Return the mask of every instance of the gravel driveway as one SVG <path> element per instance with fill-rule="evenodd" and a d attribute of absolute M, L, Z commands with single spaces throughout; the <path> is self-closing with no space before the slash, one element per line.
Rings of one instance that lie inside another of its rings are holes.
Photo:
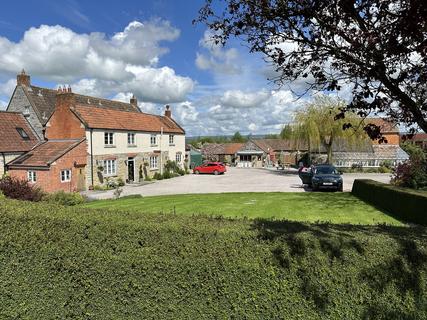
<path fill-rule="evenodd" d="M 275 170 L 248 168 L 236 168 L 232 167 L 223 175 L 216 176 L 212 175 L 197 175 L 191 174 L 171 179 L 158 181 L 146 185 L 124 186 L 122 196 L 136 194 L 140 194 L 144 196 L 166 195 L 175 194 L 200 193 L 244 192 L 305 192 L 298 175 Z M 386 183 L 390 182 L 390 174 L 367 174 L 355 173 L 355 174 L 343 174 L 344 186 L 344 191 L 350 191 L 355 179 L 371 179 Z M 108 191 L 92 191 L 86 192 L 86 195 L 94 199 L 105 199 L 113 197 L 113 190 Z"/>

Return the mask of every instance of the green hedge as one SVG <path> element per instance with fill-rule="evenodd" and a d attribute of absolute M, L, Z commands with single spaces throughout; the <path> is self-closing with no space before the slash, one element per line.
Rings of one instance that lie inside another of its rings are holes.
<path fill-rule="evenodd" d="M 347 225 L 311 224 L 265 220 L 233 220 L 218 218 L 93 210 L 42 203 L 32 203 L 3 199 L 0 204 L 0 319 L 309 319 L 427 319 L 427 229 L 422 227 L 363 226 Z"/>
<path fill-rule="evenodd" d="M 409 189 L 397 187 L 392 185 L 380 183 L 372 180 L 356 179 L 353 184 L 352 193 L 361 199 L 373 205 L 386 211 L 398 219 L 407 222 L 414 223 L 426 226 L 427 224 L 427 192 L 417 191 Z"/>

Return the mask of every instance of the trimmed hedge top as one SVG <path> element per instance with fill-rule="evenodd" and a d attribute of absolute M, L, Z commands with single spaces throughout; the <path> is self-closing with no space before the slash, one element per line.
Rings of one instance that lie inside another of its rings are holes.
<path fill-rule="evenodd" d="M 389 214 L 402 221 L 419 224 L 426 226 L 427 224 L 427 192 L 404 188 L 394 186 L 367 179 L 356 179 L 353 184 L 352 193 L 361 199 L 371 204 L 388 212 Z"/>
<path fill-rule="evenodd" d="M 427 268 L 426 227 L 365 226 L 318 224 L 264 220 L 233 220 L 216 218 L 92 210 L 48 204 L 1 200 L 0 208 L 0 319 L 305 319 L 427 319 Z"/>

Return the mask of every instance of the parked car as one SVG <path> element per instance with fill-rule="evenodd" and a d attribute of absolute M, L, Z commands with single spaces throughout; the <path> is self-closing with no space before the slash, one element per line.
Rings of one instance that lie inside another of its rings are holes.
<path fill-rule="evenodd" d="M 343 191 L 343 180 L 339 171 L 332 165 L 328 165 L 318 165 L 308 169 L 299 171 L 299 176 L 301 179 L 303 184 L 311 186 L 314 191 L 321 189 L 335 189 L 338 191 Z"/>
<path fill-rule="evenodd" d="M 208 162 L 198 166 L 197 166 L 193 169 L 193 173 L 196 174 L 202 173 L 211 174 L 216 174 L 214 175 L 222 174 L 226 172 L 226 168 L 224 164 L 220 162 Z"/>

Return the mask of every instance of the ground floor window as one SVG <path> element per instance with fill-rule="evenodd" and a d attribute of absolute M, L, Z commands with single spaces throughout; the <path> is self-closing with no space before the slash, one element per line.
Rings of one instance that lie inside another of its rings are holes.
<path fill-rule="evenodd" d="M 176 153 L 176 161 L 177 163 L 181 163 L 182 158 L 180 157 L 182 156 L 181 153 Z"/>
<path fill-rule="evenodd" d="M 104 174 L 108 176 L 115 175 L 116 175 L 117 170 L 116 166 L 117 166 L 116 160 L 104 160 Z"/>
<path fill-rule="evenodd" d="M 150 159 L 150 169 L 157 169 L 158 167 L 158 157 L 156 156 L 151 156 Z"/>
<path fill-rule="evenodd" d="M 37 176 L 35 171 L 28 171 L 27 174 L 27 179 L 29 182 L 33 182 L 33 183 L 37 181 Z"/>
<path fill-rule="evenodd" d="M 65 169 L 67 170 L 61 170 L 61 182 L 69 182 L 71 179 L 71 170 L 69 169 Z"/>

